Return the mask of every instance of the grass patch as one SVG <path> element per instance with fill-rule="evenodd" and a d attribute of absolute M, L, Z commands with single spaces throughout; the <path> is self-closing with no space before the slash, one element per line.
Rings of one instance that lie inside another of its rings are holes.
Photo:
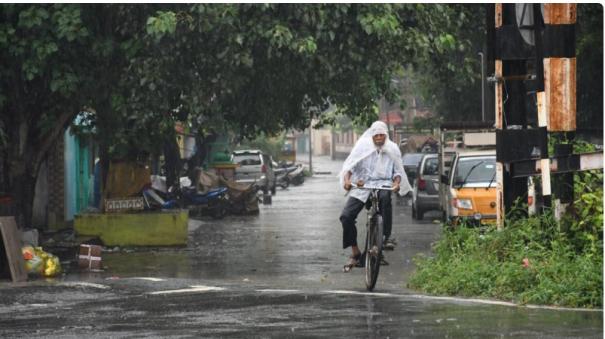
<path fill-rule="evenodd" d="M 550 214 L 510 221 L 501 232 L 494 228 L 482 229 L 461 226 L 453 230 L 445 228 L 442 237 L 434 246 L 432 256 L 416 256 L 415 261 L 418 268 L 410 280 L 409 287 L 432 294 L 490 298 L 526 304 L 540 304 L 571 307 L 601 308 L 603 296 L 603 192 L 602 187 L 580 195 L 575 203 L 576 213 L 559 224 Z M 602 173 L 597 181 L 602 182 Z"/>

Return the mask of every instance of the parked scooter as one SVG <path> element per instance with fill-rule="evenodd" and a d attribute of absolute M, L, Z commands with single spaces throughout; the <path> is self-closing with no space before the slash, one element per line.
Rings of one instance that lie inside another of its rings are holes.
<path fill-rule="evenodd" d="M 296 166 L 291 166 L 287 167 L 287 165 L 284 165 L 284 166 L 280 168 L 274 169 L 274 172 L 276 176 L 276 186 L 280 186 L 282 189 L 286 189 L 290 184 L 291 179 L 289 175 L 291 173 L 297 170 L 299 168 Z"/>
<path fill-rule="evenodd" d="M 292 184 L 296 186 L 303 184 L 305 179 L 304 178 L 303 166 L 300 164 L 298 164 L 296 169 L 289 173 L 288 172 L 289 182 Z"/>
<path fill-rule="evenodd" d="M 185 201 L 185 205 L 190 209 L 190 212 L 201 214 L 207 213 L 214 218 L 219 219 L 223 218 L 227 214 L 227 210 L 229 203 L 227 193 L 228 189 L 226 187 L 222 187 L 203 193 L 198 192 L 194 187 L 182 188 L 182 194 Z"/>
<path fill-rule="evenodd" d="M 164 194 L 153 189 L 148 189 L 143 191 L 143 195 L 147 205 L 150 208 L 175 209 L 173 208 L 188 207 L 193 214 L 208 214 L 214 218 L 222 218 L 226 215 L 228 205 L 227 188 L 223 187 L 202 193 L 198 192 L 194 187 L 185 187 L 178 190 L 169 190 L 169 192 Z"/>

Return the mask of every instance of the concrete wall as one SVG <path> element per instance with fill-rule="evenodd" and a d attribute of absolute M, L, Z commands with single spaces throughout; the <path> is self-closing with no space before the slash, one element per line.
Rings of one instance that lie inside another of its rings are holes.
<path fill-rule="evenodd" d="M 79 235 L 100 237 L 104 244 L 108 246 L 183 246 L 187 244 L 188 221 L 188 210 L 173 210 L 160 212 L 118 213 L 80 214 L 75 216 L 74 228 Z"/>

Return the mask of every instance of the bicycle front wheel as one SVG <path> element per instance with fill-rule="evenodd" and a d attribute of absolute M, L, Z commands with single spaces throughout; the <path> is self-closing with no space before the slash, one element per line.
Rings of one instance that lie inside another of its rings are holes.
<path fill-rule="evenodd" d="M 367 229 L 366 244 L 365 269 L 365 277 L 367 290 L 371 291 L 374 289 L 378 276 L 380 265 L 380 259 L 382 254 L 383 236 L 383 223 L 382 216 L 377 214 L 370 219 L 370 224 Z"/>

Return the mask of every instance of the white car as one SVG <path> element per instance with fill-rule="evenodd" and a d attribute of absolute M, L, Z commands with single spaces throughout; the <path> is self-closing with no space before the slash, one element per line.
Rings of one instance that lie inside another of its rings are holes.
<path fill-rule="evenodd" d="M 276 191 L 276 180 L 273 169 L 273 165 L 270 156 L 261 152 L 260 150 L 237 150 L 232 153 L 232 162 L 239 165 L 235 170 L 235 179 L 237 182 L 250 183 L 256 182 L 265 195 L 270 191 L 274 195 Z"/>

